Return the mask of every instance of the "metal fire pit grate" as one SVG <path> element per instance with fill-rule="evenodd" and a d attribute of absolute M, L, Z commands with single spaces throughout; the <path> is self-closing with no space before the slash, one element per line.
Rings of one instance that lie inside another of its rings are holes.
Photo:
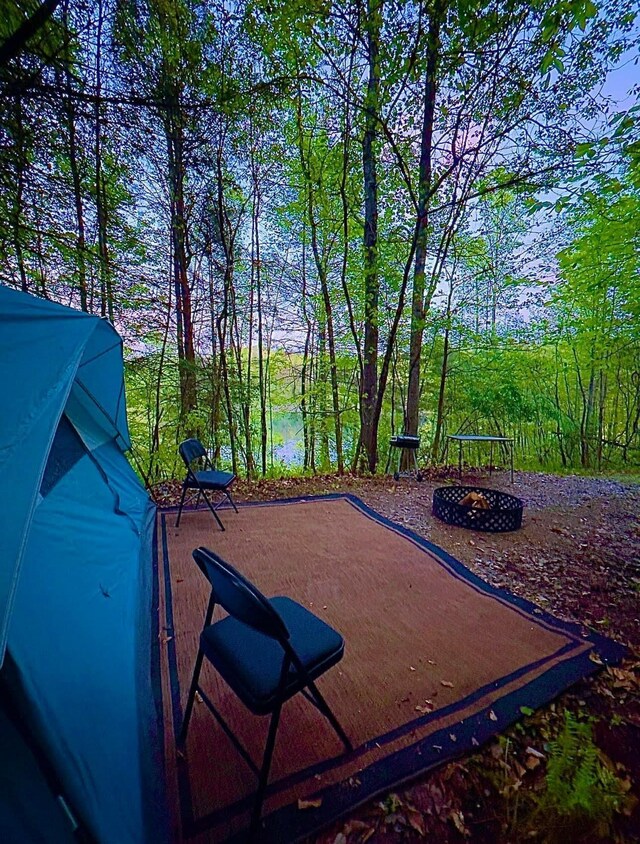
<path fill-rule="evenodd" d="M 490 532 L 505 532 L 520 529 L 522 520 L 523 504 L 522 500 L 512 495 L 497 490 L 480 487 L 462 486 L 448 486 L 434 489 L 432 513 L 446 523 L 471 529 Z M 458 503 L 470 492 L 482 494 L 491 505 L 490 509 L 478 509 Z"/>

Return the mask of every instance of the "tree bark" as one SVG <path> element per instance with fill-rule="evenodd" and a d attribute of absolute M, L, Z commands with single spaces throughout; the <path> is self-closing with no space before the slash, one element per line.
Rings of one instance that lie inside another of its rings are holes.
<path fill-rule="evenodd" d="M 101 65 L 102 45 L 102 30 L 104 15 L 102 0 L 98 1 L 98 22 L 96 36 L 95 76 L 96 98 L 94 106 L 95 141 L 95 194 L 97 233 L 98 239 L 101 315 L 114 322 L 114 308 L 112 282 L 107 230 L 108 224 L 108 207 L 105 182 L 102 165 L 102 124 L 100 99 L 102 91 L 102 69 Z"/>
<path fill-rule="evenodd" d="M 303 317 L 306 327 L 301 373 L 301 389 L 300 408 L 302 417 L 304 450 L 304 469 L 315 469 L 313 455 L 313 433 L 311 428 L 307 394 L 310 381 L 310 371 L 314 363 L 310 357 L 312 346 L 312 323 L 309 317 L 307 307 L 306 247 L 306 236 L 303 228 L 302 255 L 302 309 Z"/>
<path fill-rule="evenodd" d="M 16 186 L 15 199 L 11 214 L 13 241 L 22 292 L 28 292 L 28 278 L 24 256 L 22 238 L 22 220 L 25 180 L 25 172 L 27 165 L 27 158 L 25 146 L 23 116 L 21 101 L 17 96 L 15 101 L 15 151 L 16 155 L 15 176 Z"/>
<path fill-rule="evenodd" d="M 308 215 L 311 234 L 312 251 L 321 289 L 326 323 L 326 340 L 328 348 L 331 390 L 337 464 L 338 474 L 342 475 L 344 471 L 344 465 L 341 418 L 334 324 L 332 306 L 329 288 L 326 255 L 321 251 L 318 236 L 318 224 L 316 218 L 316 208 L 314 187 L 309 160 L 305 157 L 303 128 L 302 123 L 301 96 L 299 90 L 297 113 L 299 156 L 305 182 Z"/>
<path fill-rule="evenodd" d="M 418 208 L 415 233 L 416 246 L 413 282 L 409 367 L 405 432 L 414 436 L 418 435 L 419 419 L 419 404 L 421 373 L 420 364 L 425 314 L 425 273 L 429 215 L 428 209 L 431 193 L 432 171 L 432 149 L 438 70 L 440 59 L 440 31 L 446 15 L 446 5 L 444 0 L 436 0 L 430 19 L 427 40 L 427 61 L 424 88 L 424 106 L 419 173 Z"/>
<path fill-rule="evenodd" d="M 229 369 L 226 350 L 226 340 L 229 306 L 230 290 L 232 285 L 233 271 L 233 239 L 228 236 L 229 228 L 227 217 L 225 213 L 224 202 L 222 159 L 222 149 L 218 147 L 216 159 L 218 228 L 220 235 L 225 260 L 223 271 L 223 305 L 216 321 L 223 391 L 225 399 L 230 440 L 233 473 L 237 474 L 238 464 L 234 414 L 229 381 Z"/>
<path fill-rule="evenodd" d="M 0 46 L 0 68 L 4 67 L 23 50 L 27 43 L 46 23 L 59 5 L 60 0 L 44 0 L 31 16 L 24 21 L 13 34 L 8 37 Z"/>
<path fill-rule="evenodd" d="M 447 301 L 446 322 L 443 346 L 443 356 L 440 377 L 436 422 L 433 442 L 432 447 L 432 460 L 434 464 L 438 462 L 443 424 L 446 386 L 446 382 L 448 373 L 449 355 L 449 342 L 451 323 L 451 307 L 453 295 L 453 281 L 452 279 Z"/>
<path fill-rule="evenodd" d="M 360 383 L 360 452 L 361 468 L 374 474 L 377 464 L 377 419 L 376 408 L 378 383 L 379 299 L 378 246 L 378 191 L 376 165 L 377 154 L 376 145 L 380 88 L 379 49 L 383 0 L 367 0 L 366 37 L 368 60 L 368 74 L 365 111 L 365 129 L 362 148 L 363 159 L 364 208 L 364 335 L 362 376 Z"/>
<path fill-rule="evenodd" d="M 175 296 L 181 401 L 181 417 L 185 417 L 197 406 L 195 366 L 195 353 L 192 316 L 191 293 L 188 280 L 187 225 L 185 211 L 184 188 L 185 165 L 184 160 L 184 136 L 183 117 L 177 95 L 167 105 L 165 120 L 165 128 L 168 156 L 168 172 L 170 196 L 170 224 L 173 259 L 173 284 Z"/>
<path fill-rule="evenodd" d="M 84 312 L 88 312 L 88 301 L 86 277 L 86 240 L 83 197 L 82 192 L 82 179 L 80 174 L 76 128 L 76 122 L 71 71 L 71 61 L 70 38 L 68 15 L 68 4 L 65 0 L 62 12 L 64 28 L 64 47 L 65 51 L 64 70 L 64 87 L 65 91 L 64 106 L 68 135 L 68 152 L 69 162 L 72 178 L 76 227 L 77 286 L 79 291 L 81 308 Z"/>

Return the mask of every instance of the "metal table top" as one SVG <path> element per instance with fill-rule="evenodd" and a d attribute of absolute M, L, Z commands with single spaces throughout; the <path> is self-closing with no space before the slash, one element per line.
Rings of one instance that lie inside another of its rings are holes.
<path fill-rule="evenodd" d="M 454 435 L 447 435 L 447 438 L 458 441 L 478 441 L 501 442 L 513 442 L 513 437 L 469 434 L 461 435 L 463 434 L 456 434 Z"/>

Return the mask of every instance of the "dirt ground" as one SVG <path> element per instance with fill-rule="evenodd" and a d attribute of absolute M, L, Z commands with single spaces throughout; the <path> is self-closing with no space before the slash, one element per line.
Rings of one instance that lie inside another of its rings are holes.
<path fill-rule="evenodd" d="M 430 513 L 434 487 L 457 481 L 453 471 L 446 468 L 427 473 L 426 480 L 324 476 L 235 483 L 235 498 L 240 501 L 263 500 L 332 492 L 350 492 L 384 515 L 444 548 L 486 581 L 532 601 L 561 618 L 577 622 L 629 645 L 629 658 L 619 668 L 607 669 L 580 683 L 546 709 L 535 712 L 491 744 L 418 780 L 410 787 L 368 804 L 315 839 L 318 844 L 384 843 L 397 841 L 478 842 L 560 841 L 565 842 L 640 841 L 640 811 L 635 804 L 640 793 L 640 485 L 605 479 L 517 472 L 511 485 L 507 473 L 468 469 L 462 483 L 497 488 L 521 497 L 525 505 L 521 530 L 500 534 L 483 533 L 445 525 Z M 610 818 L 603 809 L 572 817 L 542 812 L 548 744 L 563 727 L 566 710 L 591 723 L 602 766 L 615 776 L 620 797 Z M 170 483 L 159 486 L 155 492 L 161 503 L 175 503 L 179 485 Z"/>

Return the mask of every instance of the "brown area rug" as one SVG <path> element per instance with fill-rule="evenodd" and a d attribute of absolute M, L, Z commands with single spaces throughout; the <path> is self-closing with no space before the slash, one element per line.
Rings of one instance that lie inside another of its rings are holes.
<path fill-rule="evenodd" d="M 208 546 L 248 576 L 266 595 L 288 595 L 306 606 L 342 633 L 346 643 L 344 659 L 317 682 L 355 747 L 348 756 L 325 718 L 300 695 L 285 705 L 280 723 L 260 841 L 288 842 L 304 837 L 367 799 L 479 745 L 522 716 L 521 709 L 541 706 L 603 662 L 617 661 L 625 654 L 622 646 L 572 624 L 559 621 L 525 601 L 489 586 L 441 549 L 384 518 L 349 494 L 241 506 L 239 514 L 221 510 L 227 531 L 220 532 L 208 510 L 185 512 L 178 531 L 172 513 L 162 511 L 158 520 L 162 662 L 167 770 L 175 799 L 176 838 L 215 843 L 243 833 L 257 781 L 202 701 L 196 701 L 185 756 L 176 754 L 174 737 L 180 726 L 210 588 L 190 556 L 196 546 Z M 200 683 L 259 765 L 269 720 L 251 715 L 208 665 Z M 299 808 L 299 800 L 316 802 L 309 808 Z"/>

